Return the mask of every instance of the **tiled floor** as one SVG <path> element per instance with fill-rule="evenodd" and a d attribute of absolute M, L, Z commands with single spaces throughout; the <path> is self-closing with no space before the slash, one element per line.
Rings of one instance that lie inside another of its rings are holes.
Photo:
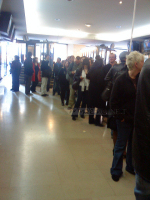
<path fill-rule="evenodd" d="M 113 182 L 110 175 L 110 169 L 112 161 L 112 154 L 113 144 L 110 134 L 110 130 L 105 127 L 101 128 L 88 124 L 88 118 L 82 119 L 80 118 L 76 121 L 72 121 L 69 113 L 66 107 L 61 107 L 59 96 L 52 97 L 51 92 L 49 97 L 41 97 L 39 92 L 31 96 L 24 95 L 24 86 L 20 86 L 20 92 L 14 94 L 10 90 L 10 77 L 7 77 L 0 85 L 2 92 L 5 84 L 5 93 L 0 93 L 0 182 L 0 200 L 135 200 L 134 194 L 135 178 L 125 171 L 123 176 L 118 183 Z"/>

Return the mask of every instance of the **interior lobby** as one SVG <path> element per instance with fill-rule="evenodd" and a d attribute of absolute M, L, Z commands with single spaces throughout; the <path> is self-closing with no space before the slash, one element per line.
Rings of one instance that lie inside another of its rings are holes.
<path fill-rule="evenodd" d="M 150 54 L 150 0 L 111 0 L 19 0 L 0 0 L 0 11 L 12 14 L 13 20 L 14 32 L 10 35 L 3 34 L 0 27 L 0 200 L 135 200 L 134 190 L 136 183 L 135 176 L 129 173 L 125 169 L 127 159 L 123 159 L 123 174 L 118 183 L 114 182 L 111 177 L 110 170 L 112 163 L 114 146 L 111 134 L 111 129 L 107 128 L 107 117 L 103 122 L 103 127 L 96 126 L 88 123 L 88 111 L 85 112 L 85 118 L 79 117 L 75 122 L 71 118 L 72 110 L 69 110 L 66 105 L 62 106 L 59 94 L 53 95 L 53 87 L 51 85 L 46 97 L 41 97 L 41 82 L 36 89 L 36 93 L 29 95 L 25 94 L 25 84 L 23 71 L 21 72 L 19 92 L 12 92 L 12 77 L 10 73 L 11 65 L 15 55 L 18 55 L 21 63 L 22 70 L 24 69 L 24 62 L 29 52 L 32 52 L 32 58 L 37 57 L 40 63 L 46 55 L 50 55 L 50 66 L 53 71 L 53 64 L 57 62 L 58 57 L 65 61 L 69 55 L 91 58 L 95 63 L 95 57 L 98 55 L 103 59 L 104 65 L 109 64 L 109 55 L 114 54 L 117 56 L 116 61 L 119 65 L 119 56 L 121 52 L 126 51 L 130 52 L 136 50 L 141 52 L 144 56 L 144 61 L 147 60 Z M 52 79 L 50 85 L 54 84 Z"/>

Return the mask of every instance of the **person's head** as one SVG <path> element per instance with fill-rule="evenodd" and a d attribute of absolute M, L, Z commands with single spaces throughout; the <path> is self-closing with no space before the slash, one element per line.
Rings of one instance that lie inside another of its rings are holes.
<path fill-rule="evenodd" d="M 59 56 L 57 59 L 57 63 L 60 63 L 61 62 L 61 58 Z"/>
<path fill-rule="evenodd" d="M 126 61 L 126 56 L 129 55 L 129 52 L 125 51 L 123 51 L 119 56 L 121 63 L 125 63 Z"/>
<path fill-rule="evenodd" d="M 28 52 L 27 54 L 27 58 L 31 58 L 32 56 L 32 52 Z"/>
<path fill-rule="evenodd" d="M 38 63 L 38 58 L 36 56 L 33 60 L 33 63 Z"/>
<path fill-rule="evenodd" d="M 98 60 L 102 59 L 101 58 L 100 55 L 96 55 L 95 59 Z"/>
<path fill-rule="evenodd" d="M 16 61 L 19 61 L 19 56 L 15 55 L 15 57 L 14 57 Z"/>
<path fill-rule="evenodd" d="M 144 64 L 144 56 L 140 53 L 136 51 L 134 51 L 130 53 L 127 57 L 126 61 L 128 70 L 130 71 L 135 70 L 138 72 L 140 72 Z"/>
<path fill-rule="evenodd" d="M 74 62 L 75 57 L 72 55 L 70 59 L 71 59 L 71 62 Z"/>
<path fill-rule="evenodd" d="M 67 60 L 64 65 L 66 69 L 69 67 L 69 62 Z"/>
<path fill-rule="evenodd" d="M 64 63 L 65 65 L 66 60 L 62 60 L 62 64 L 64 67 Z"/>
<path fill-rule="evenodd" d="M 81 59 L 78 55 L 76 58 L 76 64 L 80 64 L 81 60 Z"/>
<path fill-rule="evenodd" d="M 89 59 L 84 59 L 82 63 L 83 69 L 87 69 L 90 70 L 90 64 Z"/>
<path fill-rule="evenodd" d="M 50 58 L 50 57 L 47 53 L 45 56 L 45 58 L 48 62 Z"/>
<path fill-rule="evenodd" d="M 112 53 L 110 53 L 109 58 L 109 63 L 113 65 L 114 65 L 116 60 L 116 54 Z"/>

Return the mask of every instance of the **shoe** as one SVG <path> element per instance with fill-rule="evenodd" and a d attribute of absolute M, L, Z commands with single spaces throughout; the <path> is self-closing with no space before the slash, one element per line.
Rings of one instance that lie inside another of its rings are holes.
<path fill-rule="evenodd" d="M 76 118 L 75 116 L 74 116 L 72 116 L 72 120 L 74 120 L 75 122 Z"/>
<path fill-rule="evenodd" d="M 13 87 L 12 89 L 9 90 L 12 91 L 13 91 Z"/>
<path fill-rule="evenodd" d="M 120 178 L 120 176 L 116 175 L 112 175 L 112 179 L 116 182 L 118 182 Z"/>
<path fill-rule="evenodd" d="M 47 94 L 45 94 L 45 96 L 50 96 Z"/>
<path fill-rule="evenodd" d="M 48 95 L 45 94 L 40 95 L 46 97 Z"/>
<path fill-rule="evenodd" d="M 95 124 L 95 119 L 94 118 L 90 120 L 89 118 L 89 124 Z"/>
<path fill-rule="evenodd" d="M 66 101 L 66 106 L 68 106 L 68 101 Z"/>
<path fill-rule="evenodd" d="M 83 118 L 84 120 L 85 116 L 84 115 L 80 115 L 82 119 Z"/>
<path fill-rule="evenodd" d="M 64 106 L 64 102 L 60 103 L 63 105 L 61 106 Z"/>
<path fill-rule="evenodd" d="M 69 107 L 66 109 L 70 110 L 73 108 Z"/>
<path fill-rule="evenodd" d="M 134 175 L 135 175 L 135 174 L 134 170 L 128 170 L 126 167 L 126 171 L 131 174 Z"/>
<path fill-rule="evenodd" d="M 12 90 L 12 92 L 19 92 L 19 90 Z"/>
<path fill-rule="evenodd" d="M 100 123 L 96 123 L 95 126 L 103 127 L 105 126 Z"/>

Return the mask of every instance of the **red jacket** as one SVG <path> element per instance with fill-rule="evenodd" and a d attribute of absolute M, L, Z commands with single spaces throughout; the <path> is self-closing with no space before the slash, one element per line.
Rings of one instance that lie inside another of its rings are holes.
<path fill-rule="evenodd" d="M 38 74 L 38 80 L 40 83 L 41 79 L 41 74 L 40 65 L 38 64 L 39 71 Z M 33 70 L 34 72 L 32 78 L 33 83 L 35 80 L 35 64 L 33 62 Z"/>

